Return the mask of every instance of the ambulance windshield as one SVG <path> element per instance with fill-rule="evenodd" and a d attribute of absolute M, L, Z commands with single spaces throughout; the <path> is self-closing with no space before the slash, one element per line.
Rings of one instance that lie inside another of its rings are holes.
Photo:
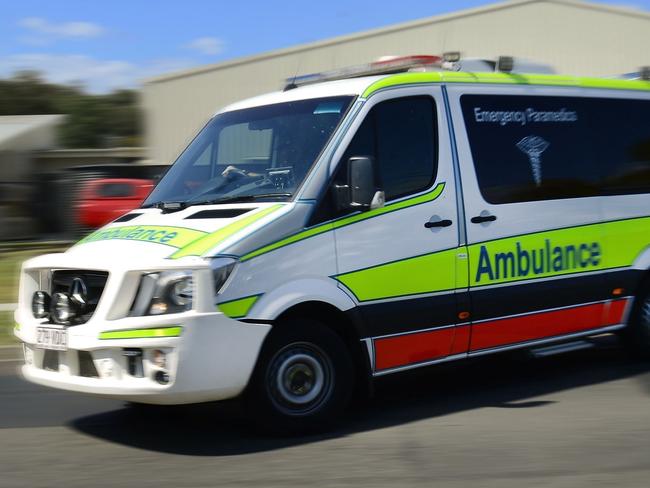
<path fill-rule="evenodd" d="M 181 208 L 201 204 L 255 200 L 285 200 L 291 197 L 302 182 L 349 107 L 354 97 L 346 96 L 295 101 L 226 112 L 214 117 L 180 156 L 144 203 L 143 207 L 174 205 Z"/>

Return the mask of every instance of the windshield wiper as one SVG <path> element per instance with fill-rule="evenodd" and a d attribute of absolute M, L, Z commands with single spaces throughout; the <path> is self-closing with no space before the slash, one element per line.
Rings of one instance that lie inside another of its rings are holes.
<path fill-rule="evenodd" d="M 184 209 L 190 206 L 186 202 L 178 201 L 160 201 L 149 204 L 140 206 L 141 209 L 148 208 L 158 208 L 162 210 L 162 213 L 169 213 L 179 211 Z"/>
<path fill-rule="evenodd" d="M 186 206 L 218 204 L 227 203 L 233 203 L 253 201 L 255 200 L 267 198 L 287 198 L 292 196 L 292 193 L 267 193 L 263 194 L 244 195 L 203 200 L 194 202 L 194 201 L 185 202 Z"/>
<path fill-rule="evenodd" d="M 161 201 L 141 206 L 140 208 L 158 208 L 162 210 L 162 213 L 170 213 L 186 209 L 187 208 L 193 206 L 230 203 L 247 202 L 265 198 L 287 198 L 292 196 L 292 193 L 267 193 L 265 194 L 243 195 L 238 196 L 226 197 L 197 201 Z"/>

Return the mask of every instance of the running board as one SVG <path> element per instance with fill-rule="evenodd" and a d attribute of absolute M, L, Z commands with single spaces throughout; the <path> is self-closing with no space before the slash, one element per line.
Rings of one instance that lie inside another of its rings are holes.
<path fill-rule="evenodd" d="M 572 352 L 595 347 L 594 343 L 589 341 L 582 340 L 576 341 L 532 349 L 530 351 L 531 355 L 536 358 L 541 358 L 564 353 Z"/>

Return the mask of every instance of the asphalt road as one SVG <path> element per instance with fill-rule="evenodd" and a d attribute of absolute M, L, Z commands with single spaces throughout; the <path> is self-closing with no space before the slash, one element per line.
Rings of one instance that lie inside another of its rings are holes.
<path fill-rule="evenodd" d="M 352 486 L 549 487 L 650 487 L 650 363 L 629 358 L 608 340 L 600 348 L 543 359 L 527 359 L 514 355 L 487 358 L 457 367 L 447 365 L 381 381 L 375 398 L 367 405 L 355 408 L 342 420 L 341 429 L 324 436 L 293 439 L 266 438 L 253 432 L 239 413 L 236 403 L 140 411 L 116 402 L 50 390 L 25 383 L 14 374 L 15 364 L 0 363 L 0 487 L 103 487 L 107 486 L 174 487 L 255 486 L 259 487 Z"/>

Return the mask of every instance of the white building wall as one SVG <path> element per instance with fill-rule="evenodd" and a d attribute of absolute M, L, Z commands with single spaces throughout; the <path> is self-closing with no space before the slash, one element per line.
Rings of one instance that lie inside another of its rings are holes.
<path fill-rule="evenodd" d="M 198 130 L 218 108 L 240 99 L 282 88 L 284 80 L 296 74 L 302 74 L 369 62 L 383 55 L 432 54 L 458 50 L 468 57 L 496 57 L 500 55 L 523 57 L 551 64 L 561 73 L 582 76 L 609 76 L 637 70 L 640 66 L 650 65 L 650 13 L 616 8 L 573 0 L 514 0 L 490 6 L 422 20 L 219 64 L 148 80 L 144 86 L 143 101 L 146 112 L 147 144 L 150 149 L 150 157 L 157 162 L 171 162 Z"/>

